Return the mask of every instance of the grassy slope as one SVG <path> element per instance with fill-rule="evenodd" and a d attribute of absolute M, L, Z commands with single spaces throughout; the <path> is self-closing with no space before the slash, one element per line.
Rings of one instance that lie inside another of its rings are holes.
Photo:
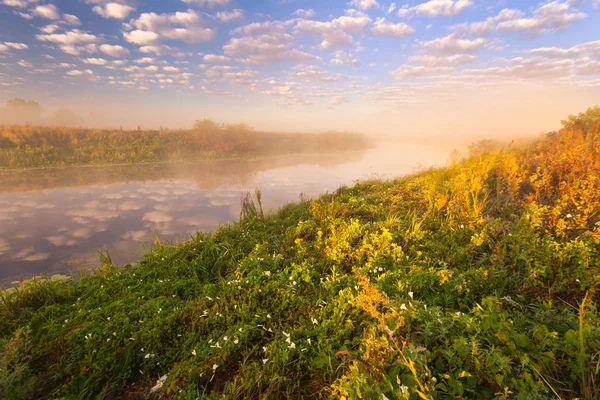
<path fill-rule="evenodd" d="M 36 280 L 5 297 L 0 307 L 0 393 L 11 399 L 52 398 L 145 398 L 160 376 L 168 376 L 156 395 L 166 398 L 292 398 L 315 397 L 350 398 L 502 398 L 599 398 L 600 320 L 598 312 L 600 273 L 600 140 L 600 108 L 565 122 L 565 128 L 525 150 L 487 151 L 480 146 L 468 160 L 389 182 L 364 182 L 313 201 L 288 205 L 266 217 L 254 203 L 246 202 L 241 221 L 172 247 L 160 244 L 136 266 L 114 267 L 107 257 L 103 270 L 79 280 Z"/>

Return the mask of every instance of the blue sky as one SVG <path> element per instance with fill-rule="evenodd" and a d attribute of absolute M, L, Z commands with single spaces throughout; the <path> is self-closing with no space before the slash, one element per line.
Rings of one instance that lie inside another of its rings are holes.
<path fill-rule="evenodd" d="M 0 0 L 0 102 L 18 96 L 40 101 L 47 110 L 66 106 L 82 114 L 90 125 L 189 126 L 194 118 L 210 118 L 225 122 L 244 121 L 261 128 L 290 130 L 355 129 L 382 134 L 488 133 L 525 133 L 551 128 L 568 113 L 580 111 L 600 101 L 600 0 L 513 1 L 451 0 L 382 1 L 378 0 L 331 1 L 291 0 Z"/>

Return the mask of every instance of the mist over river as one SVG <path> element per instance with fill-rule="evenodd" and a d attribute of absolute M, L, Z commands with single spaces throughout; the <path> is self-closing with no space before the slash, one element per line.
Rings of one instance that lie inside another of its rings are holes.
<path fill-rule="evenodd" d="M 297 199 L 302 195 L 310 198 L 362 179 L 377 178 L 392 178 L 413 172 L 416 168 L 445 165 L 449 158 L 450 148 L 413 142 L 409 143 L 380 143 L 374 148 L 360 152 L 342 152 L 309 156 L 284 156 L 277 158 L 257 160 L 227 160 L 210 162 L 67 168 L 13 172 L 0 172 L 0 285 L 7 288 L 12 282 L 40 274 L 76 274 L 79 269 L 89 270 L 99 265 L 97 250 L 107 249 L 116 265 L 137 261 L 156 236 L 162 240 L 183 240 L 198 231 L 208 231 L 239 217 L 240 199 L 245 192 L 261 188 L 265 212 Z"/>

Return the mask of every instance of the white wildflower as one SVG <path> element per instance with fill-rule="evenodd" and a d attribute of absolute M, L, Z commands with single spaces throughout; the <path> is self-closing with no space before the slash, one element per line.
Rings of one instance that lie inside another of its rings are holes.
<path fill-rule="evenodd" d="M 190 353 L 194 356 L 198 355 L 197 354 L 195 349 Z"/>
<path fill-rule="evenodd" d="M 407 308 L 405 304 L 402 304 L 400 307 L 401 310 L 407 310 Z"/>
<path fill-rule="evenodd" d="M 408 294 L 411 299 L 415 298 L 413 297 L 414 293 L 412 291 L 408 293 Z"/>

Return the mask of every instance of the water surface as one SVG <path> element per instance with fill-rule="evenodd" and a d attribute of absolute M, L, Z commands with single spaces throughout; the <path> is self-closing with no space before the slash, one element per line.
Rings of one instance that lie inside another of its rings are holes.
<path fill-rule="evenodd" d="M 108 250 L 114 262 L 120 264 L 136 261 L 155 237 L 166 240 L 184 239 L 197 231 L 208 231 L 239 217 L 241 195 L 259 186 L 263 194 L 263 207 L 268 210 L 298 199 L 301 194 L 309 198 L 357 181 L 374 177 L 391 178 L 413 172 L 419 165 L 423 167 L 443 165 L 448 158 L 448 150 L 414 143 L 400 145 L 382 144 L 372 149 L 360 152 L 344 152 L 315 156 L 297 156 L 258 160 L 235 160 L 195 163 L 180 163 L 103 167 L 87 167 L 0 173 L 0 285 L 7 286 L 12 282 L 38 274 L 75 273 L 80 269 L 89 269 L 98 266 L 97 248 Z"/>

